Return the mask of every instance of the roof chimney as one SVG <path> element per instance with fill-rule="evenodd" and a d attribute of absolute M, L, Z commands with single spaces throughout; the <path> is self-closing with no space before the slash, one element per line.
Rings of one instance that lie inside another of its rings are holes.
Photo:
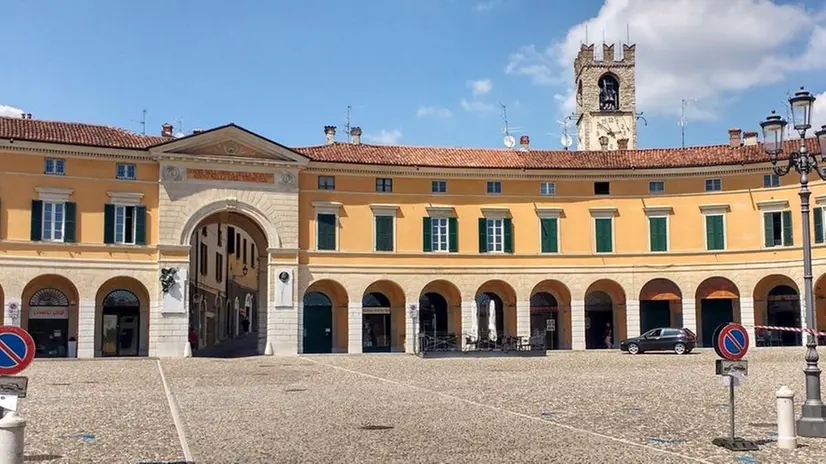
<path fill-rule="evenodd" d="M 168 123 L 164 123 L 162 126 L 161 136 L 166 137 L 173 137 L 173 127 L 172 125 Z"/>
<path fill-rule="evenodd" d="M 521 150 L 526 151 L 530 148 L 529 147 L 530 140 L 528 135 L 521 135 L 520 140 Z"/>
<path fill-rule="evenodd" d="M 599 142 L 603 151 L 606 151 L 608 148 L 608 143 L 609 141 L 607 136 L 600 136 L 599 138 Z"/>
<path fill-rule="evenodd" d="M 198 134 L 202 132 L 203 130 L 199 128 L 194 128 L 192 132 L 193 136 L 194 134 Z"/>
<path fill-rule="evenodd" d="M 360 138 L 362 134 L 362 129 L 357 126 L 350 129 L 350 135 L 352 138 L 352 143 L 356 145 L 360 144 Z"/>
<path fill-rule="evenodd" d="M 618 139 L 617 142 L 619 151 L 620 150 L 627 150 L 628 146 L 629 139 L 625 138 L 621 139 Z"/>
<path fill-rule="evenodd" d="M 758 139 L 758 132 L 754 131 L 747 131 L 743 133 L 743 145 L 746 146 L 753 145 L 757 145 Z"/>
<path fill-rule="evenodd" d="M 728 130 L 730 147 L 735 148 L 741 146 L 741 129 L 737 128 L 732 128 Z"/>
<path fill-rule="evenodd" d="M 335 138 L 336 126 L 332 126 L 328 125 L 324 127 L 325 139 L 325 143 L 329 145 L 335 143 Z"/>

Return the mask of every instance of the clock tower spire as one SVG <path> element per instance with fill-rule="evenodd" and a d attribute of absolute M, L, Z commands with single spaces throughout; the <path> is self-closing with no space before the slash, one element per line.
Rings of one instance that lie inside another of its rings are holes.
<path fill-rule="evenodd" d="M 602 150 L 635 149 L 637 144 L 636 127 L 635 67 L 635 45 L 622 44 L 622 56 L 616 59 L 614 53 L 614 45 L 603 44 L 601 60 L 595 56 L 593 44 L 582 44 L 574 63 L 577 133 L 577 150 Z"/>

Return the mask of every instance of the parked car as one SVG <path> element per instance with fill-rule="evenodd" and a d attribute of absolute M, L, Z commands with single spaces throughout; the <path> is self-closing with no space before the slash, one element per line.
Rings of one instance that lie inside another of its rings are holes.
<path fill-rule="evenodd" d="M 696 335 L 690 330 L 686 328 L 656 328 L 648 331 L 638 337 L 630 338 L 622 341 L 620 345 L 621 351 L 626 351 L 631 354 L 636 354 L 648 351 L 673 351 L 677 354 L 689 354 L 696 346 Z"/>

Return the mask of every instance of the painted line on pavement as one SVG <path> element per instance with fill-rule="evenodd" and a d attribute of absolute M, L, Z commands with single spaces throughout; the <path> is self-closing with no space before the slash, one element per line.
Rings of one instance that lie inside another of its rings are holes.
<path fill-rule="evenodd" d="M 174 424 L 177 432 L 184 456 L 185 461 L 189 463 L 194 463 L 195 461 L 186 439 L 183 426 L 183 423 L 180 416 L 180 408 L 170 388 L 165 376 L 160 359 L 156 360 L 167 399 Z"/>
<path fill-rule="evenodd" d="M 311 362 L 331 368 L 358 375 L 399 386 L 422 391 L 437 395 L 446 398 L 485 408 L 499 412 L 513 415 L 548 425 L 557 427 L 613 441 L 634 447 L 641 448 L 705 464 L 714 464 L 709 461 L 699 458 L 678 453 L 616 437 L 603 434 L 589 430 L 545 420 L 540 417 L 536 417 L 491 405 L 485 404 L 425 388 L 392 380 L 361 372 L 341 367 L 328 364 L 306 357 L 301 357 Z"/>

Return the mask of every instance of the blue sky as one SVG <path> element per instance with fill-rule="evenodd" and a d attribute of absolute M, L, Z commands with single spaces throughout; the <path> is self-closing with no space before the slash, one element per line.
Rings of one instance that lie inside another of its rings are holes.
<path fill-rule="evenodd" d="M 0 104 L 30 112 L 35 119 L 65 120 L 113 125 L 140 131 L 141 112 L 147 108 L 147 133 L 159 133 L 162 122 L 182 123 L 184 132 L 233 122 L 290 146 L 322 144 L 324 124 L 339 126 L 338 140 L 344 140 L 343 128 L 347 104 L 352 105 L 352 124 L 362 126 L 367 141 L 421 145 L 501 147 L 503 121 L 499 102 L 506 104 L 513 135 L 529 134 L 533 148 L 559 148 L 560 120 L 570 109 L 571 61 L 589 20 L 589 41 L 624 40 L 628 24 L 638 57 L 638 107 L 649 123 L 638 130 L 640 147 L 667 147 L 680 145 L 680 99 L 697 99 L 688 107 L 687 144 L 726 143 L 729 126 L 757 130 L 759 121 L 773 108 L 781 109 L 786 93 L 804 84 L 816 94 L 826 91 L 826 10 L 822 1 L 716 0 L 584 0 L 569 2 L 542 0 L 379 0 L 223 1 L 211 0 L 118 2 L 98 0 L 44 1 L 4 0 L 4 47 L 0 48 Z M 818 116 L 826 123 L 826 93 Z"/>

